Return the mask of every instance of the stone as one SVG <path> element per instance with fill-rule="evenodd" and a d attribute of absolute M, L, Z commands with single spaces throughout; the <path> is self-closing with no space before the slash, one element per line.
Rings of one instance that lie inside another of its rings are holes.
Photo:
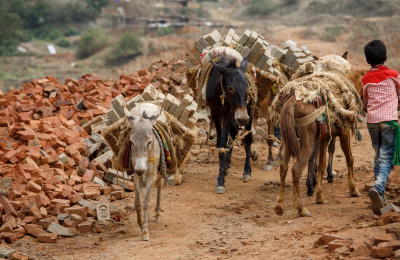
<path fill-rule="evenodd" d="M 13 249 L 3 246 L 0 246 L 0 258 L 5 258 L 7 259 L 11 257 L 16 251 L 17 250 Z"/>
<path fill-rule="evenodd" d="M 110 213 L 108 203 L 98 203 L 96 206 L 97 215 L 97 219 L 100 220 L 110 220 Z"/>
<path fill-rule="evenodd" d="M 2 177 L 4 178 L 0 178 L 0 195 L 6 195 L 6 197 L 9 193 L 9 191 L 13 189 L 12 178 L 10 177 Z"/>
<path fill-rule="evenodd" d="M 378 247 L 392 247 L 394 251 L 395 250 L 399 250 L 400 248 L 400 240 L 393 240 L 391 241 L 380 243 L 379 242 Z"/>
<path fill-rule="evenodd" d="M 400 259 L 400 250 L 397 250 L 392 253 L 394 257 L 394 259 Z"/>
<path fill-rule="evenodd" d="M 54 233 L 40 233 L 38 237 L 38 241 L 44 243 L 55 243 L 57 241 L 58 235 Z"/>
<path fill-rule="evenodd" d="M 400 213 L 400 209 L 396 206 L 392 204 L 389 204 L 384 207 L 380 209 L 381 213 L 382 214 L 383 214 L 390 211 Z"/>
<path fill-rule="evenodd" d="M 64 237 L 73 237 L 74 235 L 70 230 L 54 222 L 52 222 L 49 226 L 47 230 L 47 231 L 51 233 L 55 233 L 59 236 Z"/>
<path fill-rule="evenodd" d="M 389 247 L 375 247 L 375 246 L 371 248 L 371 256 L 372 256 L 376 258 L 386 258 L 391 257 L 393 250 L 393 248 Z"/>
<path fill-rule="evenodd" d="M 91 232 L 92 226 L 92 222 L 85 222 L 78 224 L 78 227 L 77 227 L 80 232 L 82 233 L 86 233 Z"/>
<path fill-rule="evenodd" d="M 87 200 L 83 199 L 82 199 L 77 203 L 80 205 L 84 207 L 86 207 L 96 210 L 96 204 Z"/>
<path fill-rule="evenodd" d="M 101 179 L 96 176 L 95 176 L 92 181 L 94 183 L 100 185 L 100 187 L 104 187 L 105 186 L 105 182 Z"/>

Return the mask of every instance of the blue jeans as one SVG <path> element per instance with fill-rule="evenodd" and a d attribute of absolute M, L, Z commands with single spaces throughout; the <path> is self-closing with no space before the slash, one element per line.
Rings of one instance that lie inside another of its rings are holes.
<path fill-rule="evenodd" d="M 368 123 L 368 129 L 371 137 L 373 149 L 375 150 L 374 165 L 375 183 L 373 187 L 379 192 L 381 196 L 384 196 L 385 188 L 387 180 L 391 171 L 393 167 L 392 162 L 395 150 L 395 146 L 394 142 L 395 138 L 394 133 L 392 129 L 389 125 L 382 123 Z"/>

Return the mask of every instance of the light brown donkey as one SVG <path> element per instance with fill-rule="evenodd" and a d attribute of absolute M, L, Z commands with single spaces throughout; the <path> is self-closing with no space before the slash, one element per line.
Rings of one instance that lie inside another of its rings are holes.
<path fill-rule="evenodd" d="M 326 168 L 326 154 L 330 137 L 320 138 L 320 129 L 317 120 L 312 116 L 318 114 L 318 108 L 316 103 L 308 102 L 303 100 L 311 97 L 305 96 L 296 100 L 296 96 L 294 93 L 284 104 L 281 111 L 281 128 L 283 152 L 282 159 L 280 166 L 280 187 L 275 208 L 276 214 L 282 215 L 284 211 L 283 205 L 285 194 L 285 181 L 288 169 L 288 163 L 291 156 L 297 158 L 292 168 L 294 205 L 300 216 L 310 216 L 309 211 L 303 206 L 300 196 L 300 186 L 299 184 L 302 172 L 315 148 L 318 143 L 320 148 L 316 192 L 316 202 L 320 204 L 327 203 L 322 190 L 322 176 Z M 356 197 L 361 196 L 355 184 L 353 168 L 354 160 L 351 151 L 350 141 L 351 135 L 351 128 L 354 124 L 362 106 L 361 98 L 354 89 L 354 83 L 349 85 L 353 85 L 352 89 L 341 96 L 345 96 L 352 92 L 351 95 L 356 95 L 356 98 L 347 96 L 346 102 L 350 102 L 349 106 L 353 108 L 352 111 L 344 109 L 340 107 L 335 107 L 336 112 L 340 111 L 350 123 L 341 128 L 335 133 L 331 133 L 331 137 L 338 136 L 340 140 L 341 148 L 345 154 L 348 171 L 348 184 L 351 196 Z M 347 61 L 336 55 L 332 55 L 334 61 L 321 59 L 324 64 L 320 66 L 318 62 L 314 71 L 320 72 L 319 77 L 326 71 L 334 71 L 346 77 L 350 72 L 350 66 Z M 331 109 L 334 108 L 332 93 L 327 91 L 324 98 L 327 106 Z M 337 64 L 337 62 L 343 62 L 347 67 L 341 71 L 336 67 L 330 68 L 331 65 Z M 299 123 L 299 119 L 304 119 L 308 117 L 312 119 L 303 125 Z M 327 84 L 336 84 L 337 81 L 332 82 L 332 78 L 326 77 L 325 79 Z M 302 83 L 303 78 L 299 78 L 297 87 L 303 88 Z M 322 106 L 320 111 L 325 110 Z M 317 90 L 314 94 L 316 98 Z M 278 95 L 278 100 L 282 96 Z M 328 95 L 331 99 L 327 100 Z"/>

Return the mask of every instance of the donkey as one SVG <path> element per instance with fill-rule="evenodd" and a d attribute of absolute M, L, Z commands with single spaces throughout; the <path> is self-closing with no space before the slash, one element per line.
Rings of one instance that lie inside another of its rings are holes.
<path fill-rule="evenodd" d="M 317 181 L 317 169 L 316 158 L 318 157 L 319 147 L 318 143 L 315 149 L 310 158 L 308 166 L 308 172 L 306 184 L 307 188 L 307 195 L 311 197 L 314 193 L 314 189 L 316 185 Z M 362 77 L 369 71 L 366 69 L 362 69 L 360 70 L 356 70 L 351 73 L 346 77 L 354 83 L 355 87 L 361 98 L 363 97 L 363 92 Z M 332 167 L 333 159 L 333 155 L 335 151 L 336 141 L 336 135 L 330 142 L 328 148 L 328 165 L 326 170 L 327 172 L 327 180 L 329 184 L 334 181 L 333 169 Z"/>
<path fill-rule="evenodd" d="M 216 191 L 219 195 L 225 193 L 225 177 L 230 167 L 232 148 L 232 144 L 238 133 L 239 127 L 244 126 L 248 134 L 244 137 L 246 157 L 243 176 L 243 181 L 246 182 L 251 179 L 251 166 L 250 162 L 251 154 L 251 146 L 253 138 L 251 130 L 252 125 L 251 102 L 247 102 L 247 95 L 246 91 L 249 85 L 248 81 L 245 76 L 247 65 L 247 58 L 243 59 L 239 67 L 236 66 L 236 59 L 232 58 L 227 62 L 225 55 L 222 55 L 219 62 L 216 64 L 212 62 L 213 68 L 210 73 L 207 86 L 206 99 L 211 111 L 211 116 L 216 128 L 217 134 L 217 146 L 219 154 L 219 161 L 220 165 Z M 231 138 L 228 142 L 229 134 Z"/>
<path fill-rule="evenodd" d="M 157 189 L 157 201 L 155 209 L 155 222 L 160 224 L 161 220 L 160 214 L 161 208 L 160 204 L 161 194 L 161 190 L 163 183 L 162 175 L 158 171 L 160 163 L 161 151 L 160 143 L 154 134 L 152 129 L 161 113 L 161 106 L 158 112 L 154 115 L 149 116 L 150 109 L 146 109 L 146 106 L 137 106 L 130 113 L 125 107 L 125 114 L 132 126 L 130 137 L 130 141 L 132 142 L 131 155 L 131 160 L 134 167 L 135 202 L 135 207 L 137 214 L 137 223 L 141 228 L 142 234 L 142 238 L 145 242 L 149 240 L 148 222 L 150 221 L 149 211 L 152 188 L 155 185 Z M 142 187 L 145 187 L 145 195 L 143 204 L 142 205 L 141 196 Z M 142 110 L 142 114 L 140 114 L 140 110 Z M 156 105 L 148 104 L 154 106 Z"/>
<path fill-rule="evenodd" d="M 295 127 L 295 119 L 304 117 L 311 114 L 317 109 L 316 104 L 305 103 L 301 101 L 297 101 L 295 96 L 291 96 L 284 104 L 281 111 L 281 126 L 283 142 L 283 158 L 280 165 L 280 187 L 275 208 L 275 213 L 279 215 L 283 215 L 283 203 L 285 195 L 285 181 L 288 168 L 288 163 L 291 156 L 295 157 L 296 161 L 292 168 L 293 187 L 294 203 L 300 216 L 310 216 L 309 212 L 303 205 L 300 198 L 300 189 L 299 184 L 302 172 L 305 166 L 318 143 L 319 143 L 319 160 L 316 190 L 316 201 L 319 205 L 327 203 L 322 191 L 322 175 L 325 170 L 326 164 L 326 153 L 329 141 L 328 137 L 319 140 L 319 134 L 318 123 L 316 120 L 305 126 L 300 127 L 298 132 L 300 140 L 300 146 L 297 140 L 297 135 Z M 340 140 L 341 147 L 345 155 L 348 169 L 348 184 L 351 196 L 356 197 L 362 196 L 355 185 L 353 166 L 354 160 L 351 151 L 350 142 L 351 134 L 350 128 L 339 129 L 337 135 Z"/>

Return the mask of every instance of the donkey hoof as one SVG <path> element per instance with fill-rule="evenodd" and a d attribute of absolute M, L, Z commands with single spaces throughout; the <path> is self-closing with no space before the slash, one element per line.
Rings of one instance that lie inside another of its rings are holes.
<path fill-rule="evenodd" d="M 156 217 L 158 218 L 155 218 L 155 223 L 162 223 L 162 221 L 160 217 Z"/>
<path fill-rule="evenodd" d="M 363 195 L 357 190 L 359 189 L 353 189 L 355 190 L 351 191 L 351 196 L 354 197 L 360 197 Z"/>
<path fill-rule="evenodd" d="M 271 171 L 273 167 L 271 166 L 273 165 L 268 164 L 266 165 L 265 166 L 263 170 L 267 171 Z"/>
<path fill-rule="evenodd" d="M 328 203 L 327 200 L 326 200 L 323 198 L 317 198 L 316 200 L 317 204 L 327 204 Z"/>
<path fill-rule="evenodd" d="M 328 183 L 330 183 L 334 182 L 334 177 L 330 178 L 327 178 Z"/>
<path fill-rule="evenodd" d="M 305 208 L 303 208 L 300 212 L 299 210 L 299 215 L 302 217 L 307 217 L 311 216 L 310 212 Z"/>
<path fill-rule="evenodd" d="M 282 216 L 284 212 L 283 207 L 281 204 L 277 204 L 274 209 L 275 213 L 280 216 Z"/>
<path fill-rule="evenodd" d="M 149 235 L 147 234 L 143 234 L 142 236 L 142 240 L 145 241 L 149 241 Z"/>
<path fill-rule="evenodd" d="M 245 174 L 244 173 L 242 180 L 243 178 L 243 182 L 247 182 L 251 179 L 251 175 Z"/>
<path fill-rule="evenodd" d="M 280 165 L 280 161 L 273 161 L 272 164 L 272 166 L 276 167 Z"/>
<path fill-rule="evenodd" d="M 224 194 L 226 189 L 224 186 L 217 186 L 216 190 L 217 194 Z"/>
<path fill-rule="evenodd" d="M 230 168 L 226 168 L 228 169 L 225 169 L 224 174 L 226 176 L 228 176 L 230 173 Z"/>

